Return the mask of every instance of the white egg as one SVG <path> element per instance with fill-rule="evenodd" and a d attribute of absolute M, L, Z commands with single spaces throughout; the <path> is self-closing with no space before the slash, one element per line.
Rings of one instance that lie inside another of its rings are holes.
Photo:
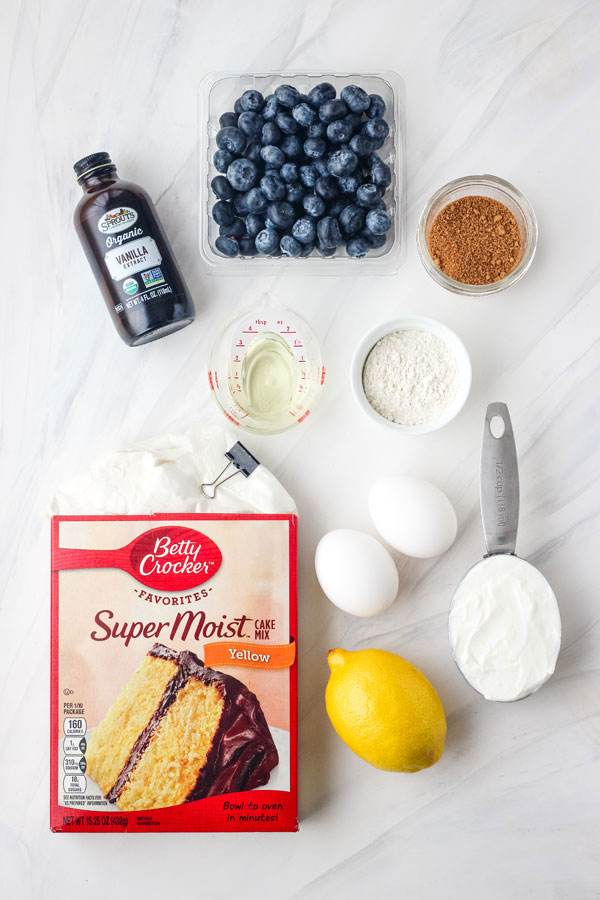
<path fill-rule="evenodd" d="M 373 485 L 369 497 L 369 508 L 374 526 L 382 538 L 398 551 L 410 557 L 427 558 L 439 556 L 448 550 L 454 541 L 457 533 L 457 517 L 452 505 L 444 493 L 435 485 L 421 478 L 397 475 L 382 478 Z"/>
<path fill-rule="evenodd" d="M 315 556 L 315 569 L 320 586 L 330 601 L 345 612 L 364 617 L 378 614 L 386 610 L 393 603 L 398 591 L 398 573 L 394 562 L 388 550 L 372 536 L 356 530 L 338 529 L 325 534 L 317 546 Z"/>

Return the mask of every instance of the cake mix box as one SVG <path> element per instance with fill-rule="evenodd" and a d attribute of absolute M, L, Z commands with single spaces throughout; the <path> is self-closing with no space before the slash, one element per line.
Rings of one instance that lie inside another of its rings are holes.
<path fill-rule="evenodd" d="M 152 516 L 55 516 L 52 521 L 51 745 L 50 829 L 62 832 L 195 831 L 294 831 L 297 827 L 296 520 L 294 515 L 168 515 Z"/>

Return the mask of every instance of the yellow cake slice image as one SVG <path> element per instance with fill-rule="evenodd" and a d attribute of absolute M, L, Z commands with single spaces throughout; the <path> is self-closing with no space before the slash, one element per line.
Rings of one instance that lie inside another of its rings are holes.
<path fill-rule="evenodd" d="M 102 721 L 90 736 L 87 756 L 87 774 L 96 781 L 105 797 L 123 811 L 165 808 L 219 794 L 255 789 L 268 783 L 271 771 L 278 763 L 278 753 L 258 699 L 243 683 L 227 674 L 208 668 L 190 651 L 176 651 L 156 643 L 113 702 Z"/>

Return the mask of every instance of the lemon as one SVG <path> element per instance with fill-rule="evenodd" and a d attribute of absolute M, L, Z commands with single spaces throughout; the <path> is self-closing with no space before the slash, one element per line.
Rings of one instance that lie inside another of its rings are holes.
<path fill-rule="evenodd" d="M 374 649 L 354 651 L 336 649 L 329 651 L 328 660 L 331 671 L 326 690 L 326 706 L 328 715 L 338 735 L 353 752 L 376 768 L 398 772 L 416 772 L 435 764 L 442 756 L 446 732 L 446 720 L 441 702 L 434 688 L 421 672 L 406 660 L 390 652 Z"/>

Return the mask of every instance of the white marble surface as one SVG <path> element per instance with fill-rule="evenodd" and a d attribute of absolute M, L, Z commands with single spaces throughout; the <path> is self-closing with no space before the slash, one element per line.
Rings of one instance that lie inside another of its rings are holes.
<path fill-rule="evenodd" d="M 414 3 L 385 0 L 257 0 L 252 4 L 176 0 L 3 0 L 0 10 L 3 298 L 2 351 L 2 566 L 0 689 L 0 894 L 7 900 L 72 897 L 161 898 L 185 891 L 198 898 L 362 898 L 391 895 L 455 900 L 584 900 L 600 896 L 598 785 L 599 698 L 598 537 L 598 311 L 600 303 L 597 200 L 600 7 L 594 0 L 522 0 Z M 248 442 L 297 498 L 301 519 L 300 572 L 300 833 L 291 835 L 67 836 L 48 832 L 49 535 L 41 512 L 55 486 L 101 452 L 215 413 L 205 380 L 206 355 L 218 324 L 266 288 L 305 314 L 324 341 L 329 379 L 321 403 L 309 421 L 288 435 Z M 295 68 L 395 69 L 404 77 L 407 93 L 408 239 L 406 263 L 396 276 L 360 278 L 275 277 L 245 280 L 207 277 L 198 259 L 196 232 L 196 89 L 207 71 Z M 519 448 L 523 492 L 519 551 L 542 569 L 559 597 L 565 635 L 556 675 L 540 693 L 516 705 L 488 704 L 467 687 L 451 661 L 446 638 L 447 605 L 457 580 L 482 552 L 476 473 L 484 406 L 494 399 L 510 404 Z M 70 168 L 75 158 L 97 149 L 109 149 L 124 174 L 142 183 L 153 195 L 198 304 L 195 326 L 146 348 L 130 350 L 115 335 L 72 229 L 71 216 L 79 191 Z M 327 604 L 316 584 L 311 560 L 318 537 L 333 526 L 370 529 L 366 499 L 371 481 L 382 472 L 412 472 L 431 478 L 449 494 L 459 514 L 459 537 L 451 550 L 435 563 L 398 559 L 402 589 L 390 612 L 367 621 L 347 617 Z M 449 295 L 427 278 L 417 258 L 414 235 L 418 214 L 429 194 L 448 179 L 475 172 L 493 172 L 517 184 L 530 199 L 540 220 L 539 251 L 530 273 L 507 294 L 478 302 Z M 391 775 L 372 769 L 351 754 L 334 735 L 325 715 L 326 650 L 333 646 L 392 648 L 418 664 L 437 686 L 448 715 L 447 749 L 440 764 L 416 776 Z M 349 392 L 348 370 L 354 344 L 377 321 L 406 311 L 435 316 L 456 330 L 471 351 L 474 373 L 473 391 L 463 414 L 442 432 L 416 439 L 393 434 L 362 418 Z"/>

